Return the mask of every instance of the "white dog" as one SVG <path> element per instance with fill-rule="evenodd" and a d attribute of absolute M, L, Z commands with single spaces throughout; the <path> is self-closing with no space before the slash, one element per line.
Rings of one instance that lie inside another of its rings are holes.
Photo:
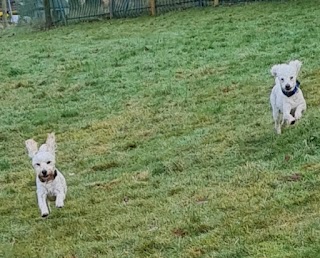
<path fill-rule="evenodd" d="M 271 73 L 275 78 L 275 85 L 272 90 L 270 97 L 271 106 L 272 106 L 273 117 L 275 124 L 275 129 L 277 134 L 281 134 L 281 126 L 285 121 L 289 124 L 293 124 L 302 117 L 302 112 L 306 110 L 306 102 L 303 96 L 301 89 L 299 88 L 300 84 L 297 78 L 299 72 L 302 65 L 300 61 L 296 60 L 290 62 L 287 64 L 282 64 L 274 65 L 271 69 Z"/>
<path fill-rule="evenodd" d="M 36 180 L 37 194 L 38 204 L 41 212 L 41 216 L 45 217 L 49 215 L 49 211 L 47 203 L 47 197 L 51 197 L 55 198 L 55 203 L 56 207 L 61 208 L 64 206 L 64 201 L 66 196 L 67 190 L 66 180 L 62 174 L 56 169 L 55 164 L 55 151 L 56 145 L 54 132 L 48 135 L 48 136 L 45 144 L 42 144 L 38 151 L 37 143 L 32 139 L 26 140 L 25 144 L 28 151 L 28 155 L 32 160 L 32 164 L 35 170 L 36 174 Z"/>

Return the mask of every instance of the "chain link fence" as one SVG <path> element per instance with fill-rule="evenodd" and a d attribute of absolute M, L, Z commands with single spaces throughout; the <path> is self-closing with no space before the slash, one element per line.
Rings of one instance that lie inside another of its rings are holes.
<path fill-rule="evenodd" d="M 62 24 L 67 24 L 74 21 L 86 21 L 91 19 L 106 18 L 118 18 L 145 15 L 156 15 L 175 10 L 180 10 L 195 7 L 200 7 L 216 5 L 233 4 L 244 2 L 271 1 L 269 0 L 50 0 L 50 10 L 52 21 L 55 25 Z M 44 23 L 45 19 L 45 13 L 43 0 L 17 0 L 16 5 L 15 5 L 19 15 L 21 23 Z"/>

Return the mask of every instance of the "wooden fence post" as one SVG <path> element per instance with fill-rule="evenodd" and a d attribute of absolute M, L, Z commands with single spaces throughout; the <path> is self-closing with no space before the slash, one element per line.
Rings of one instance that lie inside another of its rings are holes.
<path fill-rule="evenodd" d="M 7 19 L 7 5 L 6 0 L 2 0 L 2 10 L 3 16 L 2 14 L 3 27 L 6 28 L 8 24 Z"/>
<path fill-rule="evenodd" d="M 217 6 L 219 5 L 219 0 L 214 0 L 214 4 L 212 5 Z"/>
<path fill-rule="evenodd" d="M 154 16 L 156 15 L 156 0 L 149 0 L 150 8 L 151 15 Z"/>
<path fill-rule="evenodd" d="M 52 27 L 52 20 L 51 13 L 50 0 L 43 0 L 44 9 L 45 15 L 45 27 L 48 29 Z"/>
<path fill-rule="evenodd" d="M 114 2 L 113 0 L 110 0 L 109 5 L 110 19 L 114 18 L 113 17 Z"/>

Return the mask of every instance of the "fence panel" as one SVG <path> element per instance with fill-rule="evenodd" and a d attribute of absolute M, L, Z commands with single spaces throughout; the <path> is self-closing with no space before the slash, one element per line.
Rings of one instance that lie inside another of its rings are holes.
<path fill-rule="evenodd" d="M 113 0 L 115 4 L 114 7 L 113 13 L 114 17 L 119 17 L 119 18 L 123 17 L 138 16 L 143 14 L 147 14 L 149 11 L 149 1 L 147 0 Z"/>
<path fill-rule="evenodd" d="M 101 18 L 116 18 L 138 16 L 146 14 L 151 14 L 153 15 L 175 10 L 181 10 L 194 7 L 201 7 L 222 4 L 235 4 L 243 2 L 270 1 L 273 0 L 50 0 L 51 13 L 54 24 L 67 24 L 68 22 L 86 20 Z M 18 7 L 21 20 L 29 19 L 33 20 L 44 21 L 44 13 L 43 0 L 20 0 Z"/>

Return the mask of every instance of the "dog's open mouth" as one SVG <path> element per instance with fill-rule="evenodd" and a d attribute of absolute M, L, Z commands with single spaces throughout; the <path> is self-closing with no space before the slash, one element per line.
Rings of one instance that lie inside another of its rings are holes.
<path fill-rule="evenodd" d="M 41 175 L 38 176 L 41 182 L 48 182 L 54 180 L 55 176 L 54 178 L 54 175 L 50 174 L 45 175 L 47 176 Z"/>
<path fill-rule="evenodd" d="M 39 180 L 42 182 L 47 182 L 52 181 L 56 178 L 57 174 L 57 170 L 54 170 L 54 173 L 48 173 L 45 175 L 42 174 L 38 175 Z"/>

